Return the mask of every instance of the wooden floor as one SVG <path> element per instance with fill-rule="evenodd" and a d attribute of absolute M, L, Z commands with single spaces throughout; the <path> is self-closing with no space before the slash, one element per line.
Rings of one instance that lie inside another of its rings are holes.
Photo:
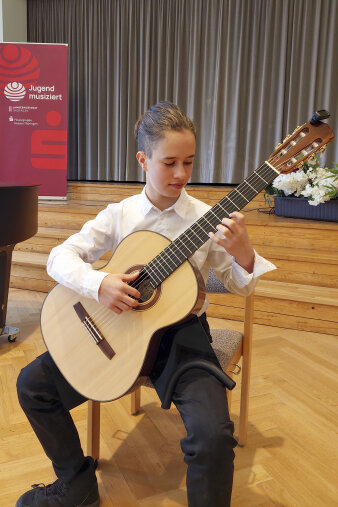
<path fill-rule="evenodd" d="M 265 326 L 255 324 L 254 329 L 252 384 L 250 402 L 248 443 L 246 447 L 236 449 L 233 507 L 277 506 L 304 507 L 338 506 L 337 471 L 337 412 L 338 342 L 336 336 Z M 142 389 L 142 412 L 137 416 L 129 416 L 129 397 L 102 406 L 101 439 L 101 458 L 98 474 L 102 507 L 186 507 L 185 478 L 186 468 L 182 458 L 179 442 L 185 432 L 179 416 L 174 408 L 168 412 L 160 409 L 154 390 Z M 0 339 L 0 385 L 1 393 L 0 428 L 1 449 L 0 458 L 0 507 L 14 507 L 17 497 L 34 483 L 54 481 L 52 469 L 17 402 L 15 383 L 20 369 L 45 350 L 39 328 L 39 313 L 44 294 L 38 292 L 10 289 L 7 323 L 20 326 L 21 334 L 16 343 L 10 344 L 4 339 Z M 76 408 L 73 413 L 84 447 L 86 435 L 86 405 Z M 239 405 L 239 389 L 234 389 L 232 418 L 237 424 Z M 214 319 L 213 324 L 225 323 L 227 327 L 237 329 L 240 323 L 232 321 L 226 322 Z"/>

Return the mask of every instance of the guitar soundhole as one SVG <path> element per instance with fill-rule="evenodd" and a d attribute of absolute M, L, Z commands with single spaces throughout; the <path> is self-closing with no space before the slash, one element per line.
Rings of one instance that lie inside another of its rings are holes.
<path fill-rule="evenodd" d="M 149 280 L 145 279 L 137 288 L 142 296 L 138 299 L 138 300 L 140 304 L 144 303 L 151 299 L 153 296 L 156 289 L 153 288 L 150 283 Z"/>
<path fill-rule="evenodd" d="M 137 281 L 137 279 L 131 284 L 140 292 L 141 296 L 138 300 L 139 304 L 133 309 L 140 311 L 146 310 L 154 305 L 157 301 L 160 296 L 161 292 L 161 286 L 153 288 L 148 278 L 144 276 L 145 272 L 142 273 L 143 265 L 136 265 L 129 268 L 125 273 L 131 273 L 135 271 L 140 271 L 140 275 L 141 281 Z"/>

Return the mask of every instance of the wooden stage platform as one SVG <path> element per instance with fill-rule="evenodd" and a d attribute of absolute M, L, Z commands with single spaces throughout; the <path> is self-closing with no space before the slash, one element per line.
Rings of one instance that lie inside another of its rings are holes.
<path fill-rule="evenodd" d="M 254 323 L 337 335 L 338 311 L 338 223 L 284 218 L 259 211 L 266 208 L 263 194 L 259 194 L 244 210 L 249 233 L 256 250 L 275 264 L 278 269 L 263 276 L 256 289 Z M 37 235 L 16 246 L 13 256 L 10 287 L 46 292 L 52 288 L 55 282 L 48 276 L 45 270 L 46 261 L 51 248 L 62 242 L 71 234 L 78 231 L 85 222 L 93 217 L 110 202 L 117 202 L 130 195 L 141 192 L 142 184 L 126 184 L 69 182 L 68 187 L 68 201 L 41 201 L 39 205 L 39 229 Z M 242 298 L 235 295 L 219 295 L 212 298 L 209 313 L 213 317 L 223 317 L 234 320 L 243 320 Z M 212 205 L 222 199 L 231 189 L 227 187 L 190 185 L 187 189 L 190 194 Z M 108 260 L 111 253 L 107 253 L 102 260 Z"/>

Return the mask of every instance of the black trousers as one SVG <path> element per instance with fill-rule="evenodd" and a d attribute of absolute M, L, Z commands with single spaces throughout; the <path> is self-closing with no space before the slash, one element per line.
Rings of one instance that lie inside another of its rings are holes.
<path fill-rule="evenodd" d="M 233 477 L 234 448 L 236 444 L 233 434 L 233 424 L 229 418 L 225 388 L 214 376 L 203 370 L 193 369 L 184 373 L 177 382 L 172 398 L 183 420 L 187 434 L 181 441 L 181 446 L 187 466 L 187 477 L 186 481 L 189 507 L 225 507 L 230 505 Z M 19 401 L 47 456 L 51 459 L 56 475 L 69 483 L 81 468 L 84 460 L 84 456 L 77 431 L 69 411 L 87 400 L 70 386 L 56 366 L 48 351 L 24 368 L 19 375 L 17 385 Z M 170 328 L 170 340 L 174 339 L 175 332 Z M 182 325 L 178 328 L 182 331 Z"/>

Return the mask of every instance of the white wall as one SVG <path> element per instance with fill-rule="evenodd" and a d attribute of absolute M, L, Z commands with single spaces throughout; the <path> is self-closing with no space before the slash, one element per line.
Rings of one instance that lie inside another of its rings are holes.
<path fill-rule="evenodd" d="M 27 42 L 27 0 L 0 0 L 0 42 Z"/>

